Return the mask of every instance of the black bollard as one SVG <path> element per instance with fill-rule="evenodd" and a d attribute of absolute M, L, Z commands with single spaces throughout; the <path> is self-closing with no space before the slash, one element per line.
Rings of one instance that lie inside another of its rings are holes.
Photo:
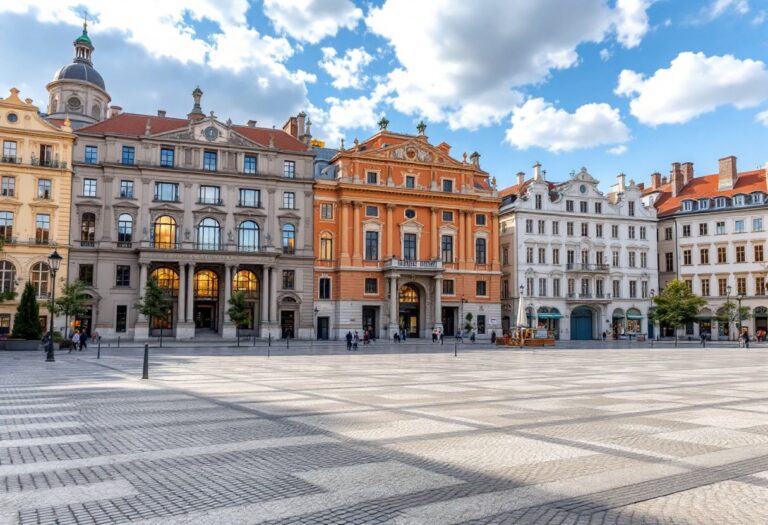
<path fill-rule="evenodd" d="M 290 338 L 288 337 L 286 337 L 286 349 L 289 349 L 289 344 Z"/>
<path fill-rule="evenodd" d="M 457 345 L 458 339 L 455 339 L 454 342 L 454 357 L 457 357 Z"/>
<path fill-rule="evenodd" d="M 117 348 L 120 348 L 121 337 L 119 335 L 118 337 L 117 344 Z"/>
<path fill-rule="evenodd" d="M 271 347 L 271 344 L 272 338 L 271 334 L 272 333 L 268 334 L 268 346 Z"/>
<path fill-rule="evenodd" d="M 147 343 L 145 343 L 144 348 L 143 372 L 142 379 L 149 379 L 148 375 L 149 367 L 149 347 Z"/>
<path fill-rule="evenodd" d="M 101 339 L 99 338 L 97 342 L 97 359 L 100 359 L 100 353 L 101 343 Z"/>

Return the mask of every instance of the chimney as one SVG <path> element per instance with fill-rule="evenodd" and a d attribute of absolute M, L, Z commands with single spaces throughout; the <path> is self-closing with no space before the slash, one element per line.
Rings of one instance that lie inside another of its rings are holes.
<path fill-rule="evenodd" d="M 661 185 L 661 174 L 659 172 L 655 172 L 650 175 L 651 182 L 651 189 L 655 190 L 659 188 Z"/>
<path fill-rule="evenodd" d="M 533 176 L 534 180 L 541 180 L 541 164 L 537 161 L 533 166 Z"/>
<path fill-rule="evenodd" d="M 297 119 L 297 133 L 298 133 L 297 137 L 301 137 L 301 136 L 305 135 L 306 131 L 305 130 L 305 123 L 306 115 L 303 111 L 298 114 Z"/>
<path fill-rule="evenodd" d="M 668 177 L 664 176 L 662 176 L 661 180 L 661 184 L 664 185 L 668 183 L 669 181 Z"/>
<path fill-rule="evenodd" d="M 283 131 L 298 139 L 299 137 L 297 117 L 290 117 L 286 122 L 283 127 Z"/>
<path fill-rule="evenodd" d="M 684 184 L 686 184 L 691 181 L 694 177 L 694 167 L 692 162 L 686 162 L 682 164 L 682 170 L 683 174 Z"/>
<path fill-rule="evenodd" d="M 256 126 L 257 122 L 256 120 L 248 120 L 247 122 L 247 126 L 253 128 Z"/>
<path fill-rule="evenodd" d="M 617 176 L 617 191 L 620 193 L 625 191 L 626 187 L 626 175 L 623 173 L 619 173 Z"/>
<path fill-rule="evenodd" d="M 479 164 L 480 154 L 476 151 L 470 155 L 470 160 L 473 165 L 478 168 L 481 166 Z"/>
<path fill-rule="evenodd" d="M 719 167 L 718 190 L 732 189 L 735 187 L 737 179 L 737 171 L 736 156 L 729 156 L 724 158 L 719 159 Z"/>
<path fill-rule="evenodd" d="M 517 180 L 517 185 L 520 186 L 524 183 L 525 177 L 525 173 L 521 171 L 516 174 Z"/>
<path fill-rule="evenodd" d="M 158 109 L 157 114 L 158 117 L 165 118 L 166 116 L 166 111 L 164 110 Z"/>
<path fill-rule="evenodd" d="M 683 187 L 684 183 L 683 174 L 681 170 L 681 164 L 678 162 L 674 162 L 672 165 L 672 169 L 670 172 L 670 179 L 672 186 L 672 196 L 675 197 L 679 194 Z"/>
<path fill-rule="evenodd" d="M 110 107 L 110 111 L 109 118 L 113 118 L 119 115 L 122 110 L 122 107 L 114 105 Z"/>

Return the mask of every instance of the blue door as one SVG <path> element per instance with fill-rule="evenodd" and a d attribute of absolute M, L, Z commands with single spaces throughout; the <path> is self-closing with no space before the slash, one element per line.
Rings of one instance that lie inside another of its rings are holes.
<path fill-rule="evenodd" d="M 581 306 L 573 310 L 571 314 L 571 340 L 593 340 L 593 312 L 589 308 Z"/>

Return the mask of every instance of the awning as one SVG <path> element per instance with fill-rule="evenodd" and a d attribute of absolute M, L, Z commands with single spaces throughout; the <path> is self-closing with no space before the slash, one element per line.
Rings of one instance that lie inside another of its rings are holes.
<path fill-rule="evenodd" d="M 558 313 L 541 313 L 539 314 L 538 315 L 538 319 L 560 319 L 564 317 L 562 314 Z"/>
<path fill-rule="evenodd" d="M 627 316 L 626 318 L 630 320 L 641 320 L 645 318 L 642 315 L 638 314 L 627 314 Z"/>

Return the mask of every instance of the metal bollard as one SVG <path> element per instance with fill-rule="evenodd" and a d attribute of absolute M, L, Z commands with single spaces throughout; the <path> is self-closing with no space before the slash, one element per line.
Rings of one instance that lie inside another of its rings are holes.
<path fill-rule="evenodd" d="M 144 348 L 143 372 L 142 379 L 149 379 L 148 373 L 149 369 L 149 347 L 147 343 L 145 343 Z"/>
<path fill-rule="evenodd" d="M 121 337 L 119 335 L 118 337 L 117 344 L 117 348 L 120 348 Z"/>
<path fill-rule="evenodd" d="M 100 359 L 101 340 L 99 337 L 97 344 L 97 359 Z"/>
<path fill-rule="evenodd" d="M 272 333 L 268 334 L 268 346 L 271 347 L 272 338 L 271 334 Z"/>
<path fill-rule="evenodd" d="M 289 344 L 290 338 L 288 337 L 286 337 L 286 349 L 289 349 Z"/>
<path fill-rule="evenodd" d="M 454 342 L 454 357 L 457 357 L 457 339 L 455 339 Z"/>

